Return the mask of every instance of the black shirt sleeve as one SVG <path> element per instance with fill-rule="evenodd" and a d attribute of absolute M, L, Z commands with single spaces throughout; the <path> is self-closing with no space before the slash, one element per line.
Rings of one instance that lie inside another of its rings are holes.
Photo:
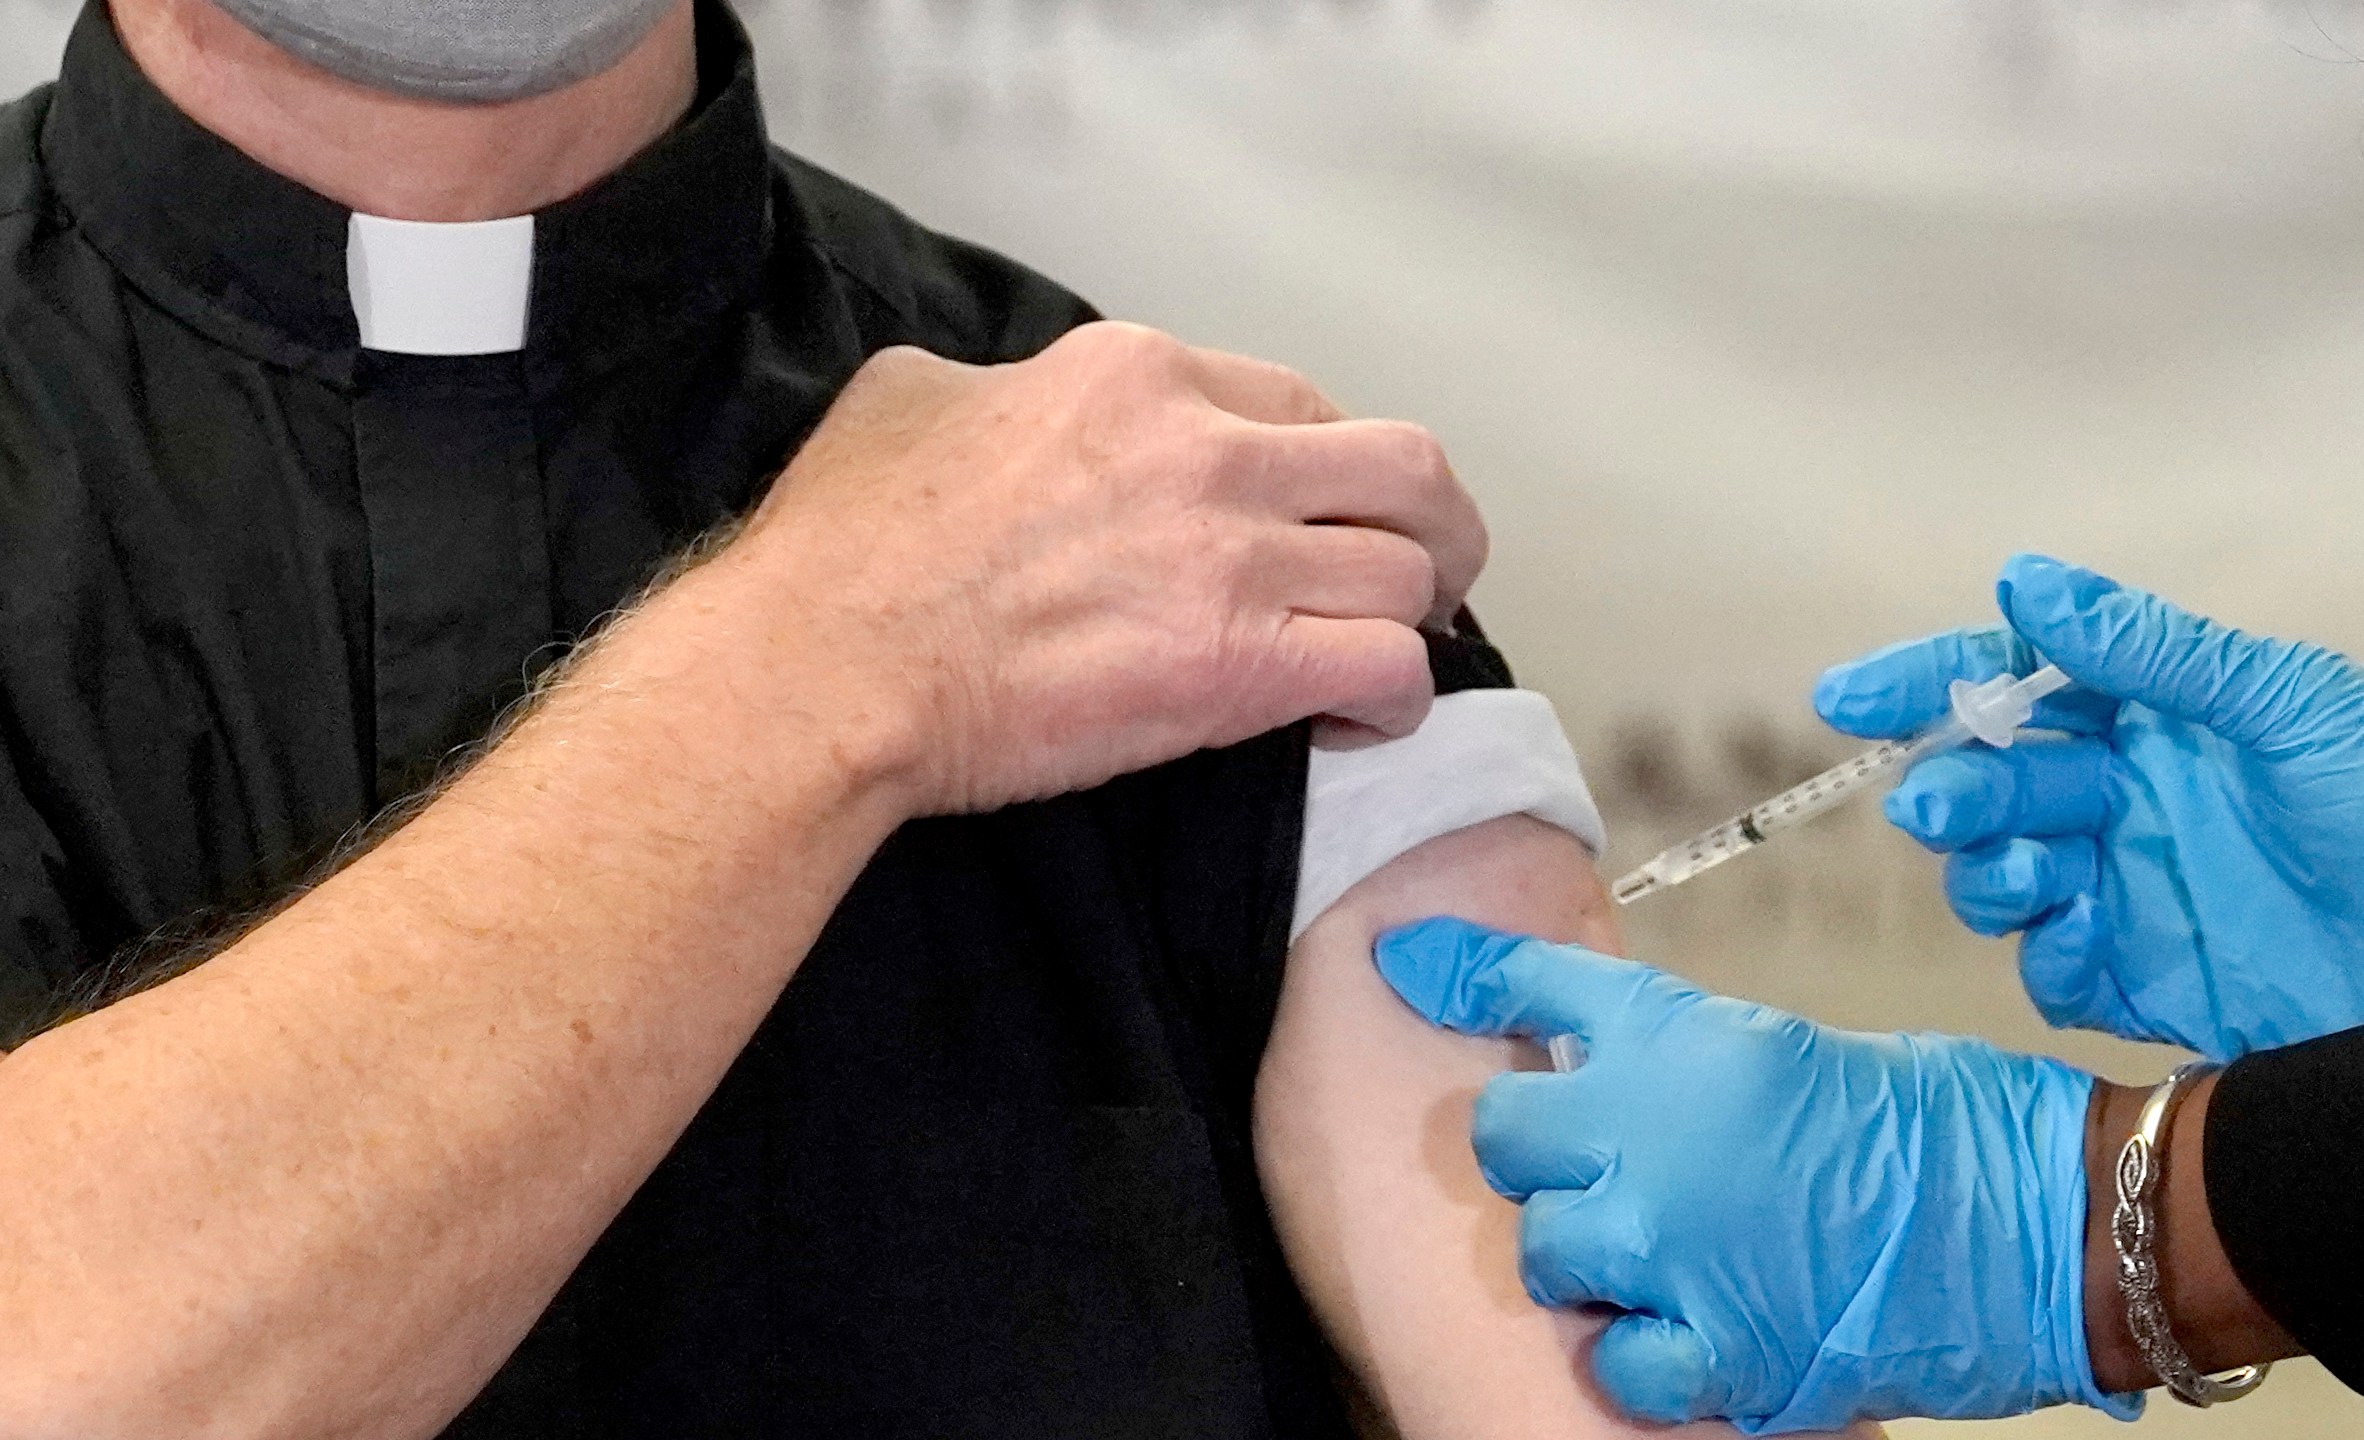
<path fill-rule="evenodd" d="M 791 154 L 777 153 L 779 175 L 808 221 L 807 244 L 853 287 L 847 298 L 867 354 L 891 344 L 912 344 L 949 359 L 980 365 L 1015 362 L 1034 356 L 1073 329 L 1103 318 L 1086 300 L 1027 267 L 980 246 L 928 229 L 868 192 Z"/>
<path fill-rule="evenodd" d="M 2214 1093 L 2204 1132 L 2205 1187 L 2212 1217 L 2233 1267 L 2257 1301 L 2350 1388 L 2364 1391 L 2364 1303 L 2359 1303 L 2358 1282 L 2364 1275 L 2364 1028 L 2243 1059 L 2227 1069 Z"/>
<path fill-rule="evenodd" d="M 30 1037 L 57 1014 L 65 988 L 84 967 L 83 946 L 65 892 L 66 863 L 60 845 L 23 793 L 5 751 L 0 751 L 0 1051 L 11 1049 Z"/>
<path fill-rule="evenodd" d="M 1517 682 L 1506 659 L 1485 634 L 1472 613 L 1463 609 L 1448 634 L 1426 633 L 1431 670 L 1440 696 L 1477 690 L 1513 689 Z"/>

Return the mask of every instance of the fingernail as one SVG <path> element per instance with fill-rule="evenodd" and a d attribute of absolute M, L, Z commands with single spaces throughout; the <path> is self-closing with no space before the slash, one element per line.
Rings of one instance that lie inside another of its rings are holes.
<path fill-rule="evenodd" d="M 1889 794 L 1884 804 L 1884 812 L 1891 823 L 1925 843 L 1941 839 L 1951 818 L 1951 804 L 1942 792 L 1912 786 L 1909 780 Z"/>
<path fill-rule="evenodd" d="M 2008 618 L 2020 629 L 2060 623 L 2075 616 L 2123 588 L 2114 581 L 2093 571 L 2039 555 L 2015 556 L 1997 585 L 1998 600 Z"/>
<path fill-rule="evenodd" d="M 2014 898 L 2023 900 L 2033 897 L 2040 883 L 2036 853 L 2019 846 L 2005 851 L 2000 863 L 2000 880 Z"/>
<path fill-rule="evenodd" d="M 2044 927 L 2053 943 L 2072 951 L 2082 951 L 2090 946 L 2094 938 L 2096 913 L 2091 897 L 2079 894 L 2050 921 Z"/>
<path fill-rule="evenodd" d="M 1883 814 L 1890 823 L 1898 828 L 1910 831 L 1916 822 L 1907 794 L 1901 787 L 1890 792 L 1883 801 Z"/>
<path fill-rule="evenodd" d="M 1997 582 L 1997 605 L 2008 620 L 2017 616 L 2017 589 L 2020 582 L 2028 580 L 2043 582 L 2063 568 L 2060 562 L 2048 556 L 2032 553 L 2023 553 L 2012 556 L 2006 563 Z"/>
<path fill-rule="evenodd" d="M 1827 722 L 1838 720 L 1840 707 L 1849 698 L 1849 686 L 1857 668 L 1853 663 L 1832 667 L 1824 672 L 1815 686 L 1812 701 L 1815 711 Z"/>

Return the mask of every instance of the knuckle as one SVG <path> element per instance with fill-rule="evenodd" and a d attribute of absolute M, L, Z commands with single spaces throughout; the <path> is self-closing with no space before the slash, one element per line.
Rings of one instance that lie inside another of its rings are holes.
<path fill-rule="evenodd" d="M 1451 481 L 1453 473 L 1446 449 L 1442 441 L 1436 434 L 1424 427 L 1412 425 L 1407 427 L 1404 443 L 1411 464 L 1423 475 L 1433 480 Z"/>
<path fill-rule="evenodd" d="M 1412 422 L 1389 420 L 1374 422 L 1372 436 L 1387 465 L 1399 474 L 1428 486 L 1451 481 L 1452 471 L 1442 441 L 1430 430 Z"/>
<path fill-rule="evenodd" d="M 1467 539 L 1470 549 L 1467 563 L 1470 570 L 1469 580 L 1473 581 L 1478 574 L 1482 574 L 1491 560 L 1493 542 L 1489 526 L 1473 500 L 1468 505 L 1467 528 Z"/>
<path fill-rule="evenodd" d="M 858 371 L 853 383 L 875 385 L 883 381 L 939 372 L 950 367 L 949 363 L 917 346 L 897 345 L 875 352 Z"/>
<path fill-rule="evenodd" d="M 1272 383 L 1305 397 L 1321 399 L 1321 392 L 1311 379 L 1298 369 L 1278 362 L 1258 360 L 1258 364 L 1264 367 Z"/>
<path fill-rule="evenodd" d="M 1074 410 L 1094 437 L 1095 449 L 1145 475 L 1157 475 L 1179 466 L 1187 472 L 1204 469 L 1206 455 L 1203 447 L 1210 432 L 1181 379 L 1185 352 L 1179 341 L 1143 327 L 1100 321 L 1089 337 L 1078 331 L 1067 387 Z"/>
<path fill-rule="evenodd" d="M 1224 419 L 1219 412 L 1203 413 L 1198 423 L 1187 426 L 1183 438 L 1193 462 L 1187 471 L 1224 488 L 1256 486 L 1273 474 L 1275 452 L 1272 440 L 1252 426 Z"/>
<path fill-rule="evenodd" d="M 1122 335 L 1132 327 L 1123 321 L 1095 320 L 1076 327 L 1063 334 L 1051 345 L 1046 353 L 1069 354 L 1098 352 L 1118 343 Z"/>
<path fill-rule="evenodd" d="M 1336 420 L 1343 412 L 1311 379 L 1295 369 L 1276 365 L 1271 368 L 1270 378 L 1273 388 L 1285 397 L 1287 411 L 1291 419 L 1302 424 L 1319 424 Z"/>
<path fill-rule="evenodd" d="M 1099 321 L 1074 332 L 1079 346 L 1109 363 L 1130 368 L 1161 370 L 1178 365 L 1186 348 L 1171 335 L 1144 325 L 1120 321 Z"/>
<path fill-rule="evenodd" d="M 928 395 L 941 388 L 949 376 L 965 368 L 914 346 L 893 346 L 871 355 L 844 386 L 837 403 L 858 410 L 866 407 L 912 403 L 914 397 Z"/>

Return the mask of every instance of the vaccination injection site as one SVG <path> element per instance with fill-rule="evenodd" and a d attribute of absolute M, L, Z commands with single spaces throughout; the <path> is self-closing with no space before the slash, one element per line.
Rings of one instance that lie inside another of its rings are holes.
<path fill-rule="evenodd" d="M 0 1440 L 1592 1440 L 1833 1434 L 1859 1440 L 2331 1440 L 2364 1430 L 2364 458 L 2364 0 L 0 0 Z"/>

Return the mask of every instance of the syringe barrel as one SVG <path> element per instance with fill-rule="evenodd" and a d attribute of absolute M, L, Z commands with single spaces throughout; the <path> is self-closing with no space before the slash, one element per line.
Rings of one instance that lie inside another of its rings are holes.
<path fill-rule="evenodd" d="M 1957 713 L 1913 739 L 1882 744 L 1776 796 L 1733 819 L 1671 847 L 1618 881 L 1612 893 L 1621 905 L 1685 882 L 1756 846 L 1775 833 L 1803 824 L 1924 758 L 1962 745 L 1991 731 L 1990 743 L 2010 744 L 2010 727 L 2027 721 L 2037 701 L 2069 684 L 2057 669 L 2048 667 L 2022 681 L 2006 676 L 1979 687 L 1957 687 Z"/>
<path fill-rule="evenodd" d="M 1750 811 L 1740 823 L 1755 832 L 1752 842 L 1803 823 L 1843 803 L 1865 787 L 1891 775 L 1929 751 L 1918 741 L 1887 743 L 1807 780 Z"/>

